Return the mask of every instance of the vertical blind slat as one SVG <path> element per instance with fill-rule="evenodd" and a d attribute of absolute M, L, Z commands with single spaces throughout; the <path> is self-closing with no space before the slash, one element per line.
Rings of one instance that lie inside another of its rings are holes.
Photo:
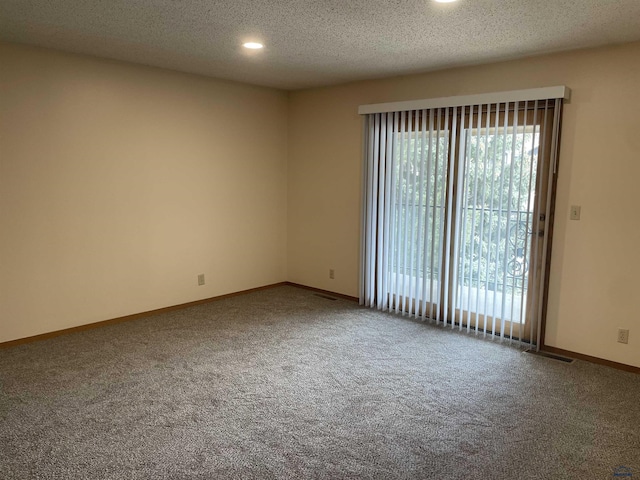
<path fill-rule="evenodd" d="M 425 187 L 425 217 L 424 228 L 422 232 L 424 239 L 424 252 L 422 264 L 423 265 L 422 286 L 421 318 L 424 320 L 429 317 L 427 310 L 428 305 L 431 300 L 427 295 L 428 283 L 427 273 L 429 264 L 429 255 L 425 254 L 429 250 L 430 244 L 429 213 L 429 203 L 431 195 L 431 176 L 433 157 L 433 108 L 428 111 L 428 134 L 426 138 L 427 143 Z"/>
<path fill-rule="evenodd" d="M 446 323 L 448 317 L 452 316 L 449 309 L 450 303 L 451 288 L 449 283 L 452 279 L 452 272 L 455 268 L 452 264 L 451 259 L 452 237 L 452 226 L 451 222 L 453 201 L 452 194 L 453 182 L 450 180 L 454 178 L 453 171 L 454 163 L 452 159 L 455 155 L 455 142 L 451 142 L 452 135 L 455 139 L 455 122 L 456 111 L 455 107 L 453 113 L 454 125 L 450 127 L 450 122 L 449 109 L 445 109 L 445 121 L 447 144 L 447 151 L 445 155 L 445 168 L 448 168 L 446 185 L 447 187 L 445 195 L 446 203 L 443 212 L 443 221 L 445 222 L 444 235 L 444 249 L 443 253 L 444 259 L 444 267 L 442 288 L 443 308 L 443 323 Z M 452 327 L 456 322 L 451 322 Z M 453 147 L 449 148 L 450 144 Z"/>
<path fill-rule="evenodd" d="M 416 173 L 417 167 L 416 163 L 417 151 L 417 140 L 415 134 L 415 128 L 413 128 L 409 136 L 410 155 L 408 155 L 409 159 L 409 166 L 410 182 L 407 182 L 407 204 L 410 211 L 410 215 L 408 243 L 408 253 L 409 261 L 408 265 L 409 285 L 406 294 L 408 298 L 408 307 L 410 315 L 412 308 L 412 301 L 415 297 L 413 293 L 416 281 L 417 274 L 415 273 L 415 247 L 417 242 L 415 235 L 417 230 L 416 225 L 416 202 L 415 195 L 417 190 L 416 185 L 418 179 Z M 418 122 L 417 112 L 411 112 L 412 118 L 412 123 Z"/>
<path fill-rule="evenodd" d="M 502 169 L 500 197 L 500 208 L 503 209 L 505 201 L 504 196 L 505 178 L 504 171 L 507 164 L 507 158 L 509 154 L 508 149 L 508 113 L 505 113 L 504 118 L 504 122 L 502 136 L 503 141 L 502 146 L 503 151 L 501 156 L 502 162 Z M 506 270 L 508 258 L 508 235 L 510 224 L 509 219 L 509 215 L 508 211 L 505 220 L 505 236 L 504 243 L 505 247 L 500 252 L 501 256 L 499 260 L 502 264 L 501 282 L 503 286 L 506 281 Z M 499 307 L 501 326 L 503 329 L 504 321 L 504 295 L 502 295 L 500 299 L 500 307 Z M 510 191 L 507 193 L 506 203 L 510 202 Z M 507 188 L 510 190 L 510 179 L 507 184 Z M 509 104 L 505 104 L 505 108 L 507 112 Z"/>
<path fill-rule="evenodd" d="M 461 241 L 462 245 L 461 266 L 460 301 L 460 330 L 465 325 L 468 333 L 470 329 L 470 313 L 466 305 L 464 284 L 468 282 L 466 277 L 467 273 L 465 268 L 466 264 L 467 245 L 466 238 L 468 228 L 467 221 L 467 216 L 469 196 L 467 195 L 469 179 L 466 174 L 469 165 L 467 152 L 470 152 L 470 134 L 472 122 L 473 110 L 473 106 L 469 106 L 469 113 L 468 128 L 466 128 L 464 134 L 460 139 L 464 139 L 464 143 L 461 142 L 461 146 L 464 145 L 464 149 L 461 149 L 462 167 L 459 171 L 459 177 L 462 178 L 462 187 L 460 195 L 462 199 L 463 206 L 459 214 L 459 218 L 462 225 L 461 230 Z M 466 323 L 464 319 L 466 313 Z"/>
<path fill-rule="evenodd" d="M 503 269 L 503 285 L 506 285 L 507 281 L 507 272 L 509 257 L 509 251 L 514 249 L 509 249 L 510 230 L 512 227 L 512 204 L 511 200 L 513 196 L 513 177 L 514 169 L 509 167 L 508 199 L 506 219 L 507 217 L 507 242 L 505 242 L 505 251 Z M 516 134 L 518 123 L 518 108 L 519 102 L 515 102 L 511 140 L 510 167 L 511 167 L 515 158 L 516 150 Z M 501 310 L 501 330 L 504 330 L 505 326 L 505 321 L 506 299 L 509 297 L 503 291 Z"/>
<path fill-rule="evenodd" d="M 519 231 L 524 230 L 524 237 L 525 241 L 528 236 L 529 226 L 529 220 L 528 213 L 523 222 L 521 213 L 522 187 L 522 176 L 524 164 L 525 153 L 526 135 L 528 123 L 528 102 L 525 102 L 523 123 L 522 127 L 523 135 L 522 144 L 520 152 L 520 167 L 518 179 L 516 210 L 516 223 L 515 234 L 516 240 L 515 265 L 519 265 L 522 271 L 521 275 L 517 270 L 513 272 L 513 284 L 511 290 L 511 307 L 510 338 L 513 337 L 514 318 L 516 314 L 515 308 L 518 303 L 521 305 L 522 301 L 516 302 L 516 298 L 515 293 L 519 278 L 523 286 L 522 292 L 524 292 L 524 283 L 526 276 L 525 266 L 526 264 L 526 253 L 523 249 L 522 256 L 517 249 L 525 247 L 518 247 L 518 242 L 520 238 Z M 519 327 L 519 332 L 524 332 L 524 317 L 520 309 L 517 311 Z M 522 260 L 517 260 L 522 257 Z"/>
<path fill-rule="evenodd" d="M 472 243 L 467 242 L 467 235 L 471 240 L 473 237 L 472 222 L 469 213 L 471 206 L 472 195 L 474 180 L 473 176 L 467 175 L 472 163 L 472 137 L 474 108 L 471 106 L 470 111 L 468 125 L 466 135 L 465 168 L 463 174 L 468 177 L 467 185 L 463 193 L 465 197 L 465 206 L 461 216 L 464 221 L 465 231 L 464 241 L 463 245 L 467 251 L 465 256 L 462 257 L 463 265 L 467 265 L 466 274 L 463 284 L 463 291 L 465 295 L 464 303 L 463 307 L 467 317 L 465 324 L 468 333 L 472 328 L 471 320 L 470 297 L 469 299 L 471 282 L 472 266 L 471 261 L 467 262 L 466 258 L 473 259 L 473 254 Z M 464 289 L 465 284 L 467 288 Z"/>
<path fill-rule="evenodd" d="M 393 123 L 391 114 L 386 114 L 386 119 L 387 131 L 386 129 L 385 176 L 384 186 L 385 192 L 385 220 L 383 230 L 383 240 L 381 268 L 383 273 L 382 276 L 382 297 L 380 306 L 382 310 L 389 310 L 389 273 L 390 275 L 389 260 L 390 230 L 392 222 L 392 185 L 393 153 Z"/>
<path fill-rule="evenodd" d="M 376 181 L 378 196 L 378 203 L 377 208 L 378 221 L 376 231 L 377 238 L 376 245 L 374 260 L 383 256 L 383 244 L 384 231 L 383 227 L 385 223 L 385 199 L 387 195 L 384 186 L 386 162 L 386 122 L 387 114 L 381 114 L 380 121 L 380 129 L 377 133 L 379 140 L 379 165 L 378 169 L 380 173 Z M 376 293 L 376 303 L 380 309 L 382 295 L 384 270 L 381 265 L 376 263 L 376 281 L 374 286 Z"/>
<path fill-rule="evenodd" d="M 402 181 L 404 172 L 404 162 L 402 161 L 404 152 L 404 134 L 406 119 L 406 112 L 401 112 L 400 117 L 400 126 L 398 147 L 399 151 L 398 160 L 398 165 L 399 171 L 397 180 L 394 184 L 396 189 L 396 197 L 398 200 L 395 206 L 397 220 L 395 254 L 396 285 L 395 292 L 396 296 L 395 305 L 395 312 L 398 313 L 403 309 L 400 303 L 403 296 L 402 288 L 403 284 L 401 260 L 404 252 L 404 245 L 400 240 L 404 225 L 402 212 L 398 205 L 402 205 L 403 198 L 402 193 L 402 186 L 397 183 Z"/>
<path fill-rule="evenodd" d="M 408 118 L 405 124 L 406 132 L 403 128 L 403 137 L 404 155 L 400 157 L 407 160 L 402 163 L 405 168 L 404 176 L 400 177 L 404 184 L 404 191 L 401 190 L 403 197 L 404 210 L 402 215 L 403 221 L 403 226 L 404 238 L 408 240 L 409 225 L 410 221 L 408 213 L 409 209 L 409 204 L 410 164 L 409 165 L 411 148 L 410 147 L 410 126 L 411 122 L 410 111 L 407 114 Z M 410 245 L 410 240 L 402 243 L 401 264 L 401 276 L 402 288 L 401 292 L 402 298 L 402 302 L 401 313 L 404 315 L 407 311 L 407 304 L 408 300 L 407 289 L 408 285 L 407 270 L 407 256 Z"/>
<path fill-rule="evenodd" d="M 397 161 L 396 149 L 398 148 L 398 142 L 395 141 L 396 137 L 394 136 L 394 140 L 392 154 L 391 173 L 389 186 L 391 190 L 390 207 L 390 214 L 391 214 L 389 231 L 390 241 L 390 245 L 388 251 L 388 264 L 387 262 L 389 285 L 389 311 L 394 310 L 396 298 L 395 294 L 396 290 L 396 284 L 393 265 L 395 260 L 395 249 L 397 226 L 397 212 L 395 206 L 396 199 L 395 176 L 395 172 Z M 399 115 L 396 111 L 393 115 L 393 122 L 392 135 L 398 132 L 398 127 Z"/>
<path fill-rule="evenodd" d="M 372 237 L 371 233 L 375 227 L 375 219 L 372 218 L 372 212 L 371 207 L 372 203 L 372 199 L 377 193 L 372 185 L 372 172 L 375 162 L 375 151 L 374 147 L 375 135 L 375 115 L 370 123 L 369 134 L 369 145 L 368 149 L 369 153 L 368 157 L 366 173 L 366 179 L 368 190 L 371 194 L 367 196 L 366 207 L 367 233 L 365 240 L 365 247 L 367 252 L 371 252 Z M 370 305 L 373 300 L 370 295 L 370 281 L 365 286 L 365 303 Z M 366 258 L 366 278 L 371 280 L 371 273 L 373 266 L 370 261 L 370 258 Z"/>
<path fill-rule="evenodd" d="M 483 196 L 483 206 L 487 219 L 486 243 L 487 247 L 485 257 L 485 266 L 483 303 L 482 310 L 484 313 L 484 321 L 485 329 L 493 313 L 487 309 L 489 291 L 488 287 L 491 276 L 492 276 L 490 268 L 491 264 L 492 248 L 493 203 L 494 193 L 494 175 L 495 171 L 494 156 L 490 153 L 491 133 L 491 118 L 492 104 L 486 106 L 488 111 L 485 121 L 484 144 L 485 153 L 484 164 L 485 173 L 484 174 L 484 183 L 486 188 L 488 182 L 488 194 L 490 198 L 487 211 L 487 203 L 486 196 Z M 495 330 L 492 325 L 490 331 L 495 334 Z"/>
<path fill-rule="evenodd" d="M 498 154 L 498 148 L 497 135 L 499 123 L 499 105 L 495 104 L 495 110 L 493 132 L 493 145 L 492 152 L 490 156 L 491 160 L 491 192 L 495 192 L 496 164 L 496 158 Z M 499 244 L 493 241 L 493 232 L 491 228 L 489 232 L 488 244 L 495 246 L 487 253 L 490 263 L 493 258 L 496 264 L 498 257 L 498 252 Z M 494 220 L 497 220 L 497 226 L 500 227 L 500 217 L 499 213 L 494 216 L 494 206 L 495 195 L 492 193 L 489 208 L 490 208 L 489 223 L 490 227 L 494 224 Z M 491 331 L 496 333 L 496 320 L 495 309 L 492 308 L 488 317 L 485 313 L 485 323 L 491 318 Z M 487 305 L 488 303 L 489 285 L 492 279 L 487 277 L 485 283 L 485 311 L 488 310 Z M 497 270 L 493 276 L 492 275 L 494 287 L 491 291 L 494 298 L 497 287 Z M 487 123 L 487 131 L 489 130 L 490 120 Z M 503 336 L 503 331 L 500 335 Z M 493 301 L 490 303 L 493 305 Z"/>
<path fill-rule="evenodd" d="M 505 167 L 504 155 L 498 144 L 498 137 L 500 126 L 500 116 L 497 112 L 500 112 L 500 104 L 496 104 L 496 113 L 494 123 L 494 166 L 500 156 L 500 162 L 498 170 L 500 177 L 500 194 L 498 198 L 498 222 L 496 246 L 496 265 L 500 264 L 501 257 L 503 258 L 507 256 L 506 251 L 509 248 L 507 240 L 505 244 L 504 248 L 500 249 L 500 242 L 501 238 L 500 231 L 500 225 L 502 221 L 504 196 L 504 165 Z M 495 332 L 495 323 L 498 300 L 497 290 L 498 276 L 498 270 L 496 269 L 492 308 L 493 314 L 492 328 Z M 500 317 L 503 321 L 500 335 L 504 337 L 504 308 L 500 308 Z M 504 298 L 504 287 L 506 283 L 504 275 L 500 280 L 502 280 L 503 296 Z M 509 220 L 507 217 L 505 227 L 508 231 L 509 225 Z"/>
<path fill-rule="evenodd" d="M 466 107 L 461 107 L 459 115 L 457 119 L 457 141 L 459 153 L 458 158 L 457 182 L 460 193 L 457 196 L 456 217 L 454 221 L 458 234 L 455 236 L 456 242 L 455 250 L 452 255 L 456 263 L 454 272 L 457 278 L 453 286 L 456 290 L 454 298 L 456 305 L 454 311 L 454 318 L 457 313 L 459 331 L 463 329 L 463 317 L 464 313 L 463 304 L 464 264 L 465 245 L 464 238 L 465 233 L 464 210 L 465 195 L 462 194 L 466 189 L 466 176 L 464 175 L 466 162 L 466 138 L 464 126 L 464 122 Z"/>
<path fill-rule="evenodd" d="M 426 220 L 422 213 L 424 206 L 424 198 L 423 193 L 425 186 L 425 170 L 426 152 L 424 146 L 426 135 L 426 128 L 427 114 L 426 110 L 422 110 L 420 116 L 420 126 L 416 130 L 416 143 L 419 142 L 420 148 L 418 198 L 418 208 L 417 241 L 416 250 L 418 254 L 416 259 L 415 266 L 416 272 L 419 272 L 422 266 L 422 253 L 424 250 L 423 224 Z M 413 296 L 415 304 L 414 313 L 414 318 L 417 318 L 421 313 L 421 309 L 423 300 L 421 294 L 422 287 L 421 283 L 423 276 L 415 275 L 418 277 L 415 282 L 414 287 Z"/>
<path fill-rule="evenodd" d="M 361 253 L 360 257 L 359 294 L 359 305 L 366 304 L 366 298 L 365 294 L 367 286 L 366 285 L 370 278 L 367 277 L 367 272 L 369 268 L 367 264 L 368 259 L 366 257 L 368 252 L 366 246 L 366 240 L 370 234 L 370 229 L 368 224 L 369 220 L 367 212 L 367 205 L 369 196 L 374 193 L 369 191 L 367 188 L 363 188 L 361 197 L 362 201 L 362 212 L 360 226 L 360 249 Z M 368 147 L 369 130 L 370 114 L 364 120 L 362 130 L 362 149 L 364 153 L 363 170 L 362 168 L 361 181 L 362 185 L 366 185 L 366 181 L 369 162 L 369 157 L 370 151 Z"/>
<path fill-rule="evenodd" d="M 470 252 L 469 260 L 470 264 L 469 273 L 468 299 L 467 308 L 470 314 L 473 312 L 471 307 L 473 299 L 472 295 L 473 291 L 474 268 L 473 270 L 474 255 L 479 256 L 475 249 L 476 227 L 476 214 L 478 183 L 478 148 L 476 147 L 474 154 L 470 161 L 473 163 L 473 191 L 470 204 L 471 225 Z M 481 116 L 481 105 L 479 105 L 476 117 L 476 133 L 479 129 L 479 123 Z M 477 314 L 475 317 L 474 328 L 477 334 L 479 325 Z M 469 133 L 471 141 L 473 139 L 473 122 L 471 122 L 471 128 Z M 473 115 L 470 117 L 473 119 Z M 469 214 L 468 210 L 466 213 Z"/>
<path fill-rule="evenodd" d="M 435 133 L 433 137 L 433 177 L 432 198 L 429 199 L 431 210 L 430 220 L 431 226 L 431 248 L 429 256 L 430 260 L 429 279 L 429 318 L 438 322 L 437 313 L 437 307 L 439 303 L 434 292 L 436 285 L 434 278 L 434 272 L 437 267 L 437 262 L 435 249 L 437 241 L 436 238 L 437 232 L 436 228 L 437 206 L 437 182 L 439 167 L 439 156 L 440 151 L 439 147 L 440 123 L 439 110 L 432 109 L 431 114 L 434 119 L 435 129 Z"/>
<path fill-rule="evenodd" d="M 378 188 L 378 168 L 371 162 L 369 172 L 369 180 L 371 187 L 375 194 L 371 196 L 369 204 L 371 215 L 371 222 L 372 228 L 370 238 L 368 243 L 370 248 L 369 260 L 372 264 L 369 270 L 369 275 L 373 276 L 376 275 L 375 251 L 374 244 L 376 236 L 375 233 L 381 220 L 378 216 L 373 214 L 377 211 L 378 200 L 381 193 Z M 381 114 L 376 114 L 374 123 L 373 142 L 374 158 L 380 158 L 380 120 Z M 371 302 L 375 301 L 375 282 L 370 282 L 368 293 Z"/>

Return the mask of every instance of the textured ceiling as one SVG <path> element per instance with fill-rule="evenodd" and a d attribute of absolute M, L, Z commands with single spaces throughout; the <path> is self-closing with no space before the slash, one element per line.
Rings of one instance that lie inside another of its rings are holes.
<path fill-rule="evenodd" d="M 361 79 L 384 77 L 571 49 L 640 40 L 640 0 L 461 0 L 453 4 L 439 4 L 428 0 L 41 0 L 0 0 L 0 39 L 94 55 L 278 88 L 293 89 L 334 84 Z M 267 48 L 258 52 L 245 52 L 239 44 L 250 40 L 264 42 Z"/>

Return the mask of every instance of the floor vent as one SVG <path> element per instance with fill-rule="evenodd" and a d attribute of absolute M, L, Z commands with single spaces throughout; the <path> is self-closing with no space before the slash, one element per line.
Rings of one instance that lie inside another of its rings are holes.
<path fill-rule="evenodd" d="M 571 364 L 576 360 L 574 359 L 542 351 L 536 351 L 532 349 L 530 349 L 525 351 L 525 353 L 528 353 L 543 357 L 552 359 Z"/>
<path fill-rule="evenodd" d="M 317 293 L 315 293 L 312 295 L 322 298 L 327 299 L 333 301 L 337 300 L 336 298 L 321 294 Z"/>

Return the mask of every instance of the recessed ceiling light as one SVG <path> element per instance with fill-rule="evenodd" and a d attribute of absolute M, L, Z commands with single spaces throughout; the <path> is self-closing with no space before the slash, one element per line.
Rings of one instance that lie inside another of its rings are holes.
<path fill-rule="evenodd" d="M 452 3 L 458 0 L 435 0 L 436 2 L 441 3 Z"/>
<path fill-rule="evenodd" d="M 260 43 L 254 42 L 247 42 L 243 44 L 243 47 L 250 49 L 256 50 L 264 48 L 264 45 Z"/>

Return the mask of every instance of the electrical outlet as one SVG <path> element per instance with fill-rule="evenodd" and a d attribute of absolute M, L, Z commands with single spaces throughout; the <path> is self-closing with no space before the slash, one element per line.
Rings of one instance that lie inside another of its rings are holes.
<path fill-rule="evenodd" d="M 628 344 L 629 334 L 629 330 L 627 329 L 619 329 L 618 332 L 618 338 L 617 340 L 619 343 Z"/>
<path fill-rule="evenodd" d="M 330 269 L 329 272 L 329 277 L 330 279 L 334 279 L 335 277 L 335 271 L 334 269 Z"/>
<path fill-rule="evenodd" d="M 199 274 L 197 278 L 198 278 L 198 285 L 200 286 L 205 285 L 205 275 L 203 274 Z"/>

